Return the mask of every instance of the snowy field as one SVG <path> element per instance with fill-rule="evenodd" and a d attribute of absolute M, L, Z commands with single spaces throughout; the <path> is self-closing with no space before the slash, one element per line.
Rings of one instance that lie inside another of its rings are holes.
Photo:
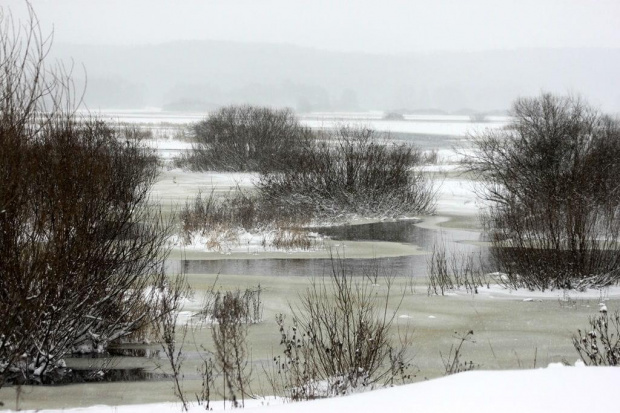
<path fill-rule="evenodd" d="M 483 122 L 472 122 L 468 116 L 442 115 L 405 115 L 403 120 L 383 120 L 383 113 L 377 112 L 365 112 L 363 113 L 317 113 L 301 115 L 300 122 L 305 125 L 316 129 L 331 128 L 344 124 L 356 124 L 370 127 L 383 132 L 441 135 L 464 136 L 468 133 L 480 131 L 486 128 L 496 128 L 504 126 L 508 121 L 509 117 L 495 116 L 489 117 Z M 197 122 L 205 118 L 206 113 L 163 112 L 156 109 L 146 109 L 141 111 L 108 110 L 94 113 L 109 121 L 142 125 L 153 127 L 161 127 L 167 125 L 173 125 L 180 126 Z"/>
<path fill-rule="evenodd" d="M 339 119 L 335 120 L 327 119 L 301 119 L 301 123 L 314 129 L 331 129 L 343 124 L 356 124 L 371 128 L 378 131 L 393 133 L 404 133 L 434 135 L 467 136 L 465 135 L 483 130 L 487 128 L 500 127 L 505 124 L 502 122 L 491 122 L 446 121 L 442 119 L 423 120 L 381 120 L 367 119 L 359 120 Z"/>
<path fill-rule="evenodd" d="M 473 371 L 430 381 L 335 398 L 295 403 L 284 403 L 277 399 L 248 400 L 244 410 L 277 413 L 341 413 L 346 412 L 365 413 L 388 412 L 392 413 L 427 412 L 453 412 L 457 411 L 483 413 L 513 412 L 517 413 L 530 412 L 614 412 L 618 410 L 617 385 L 620 381 L 620 369 L 611 367 L 566 367 L 555 364 L 543 369 L 512 371 Z M 86 408 L 55 410 L 35 410 L 50 413 L 169 413 L 182 411 L 180 403 L 163 403 L 157 404 L 114 406 L 97 405 Z M 231 410 L 230 403 L 226 407 L 219 401 L 210 406 L 216 411 Z M 193 413 L 204 412 L 205 408 L 195 403 L 188 410 Z"/>

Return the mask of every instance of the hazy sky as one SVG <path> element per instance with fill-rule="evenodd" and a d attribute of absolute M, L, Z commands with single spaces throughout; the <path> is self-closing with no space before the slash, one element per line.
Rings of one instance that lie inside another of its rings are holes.
<path fill-rule="evenodd" d="M 354 1 L 334 0 L 31 0 L 45 30 L 54 29 L 56 42 L 108 44 L 144 44 L 186 39 L 204 39 L 277 43 L 287 43 L 329 50 L 395 53 L 440 50 L 477 50 L 534 47 L 620 47 L 620 0 L 358 0 Z M 24 16 L 24 0 L 0 0 L 0 5 L 9 6 L 17 16 Z"/>

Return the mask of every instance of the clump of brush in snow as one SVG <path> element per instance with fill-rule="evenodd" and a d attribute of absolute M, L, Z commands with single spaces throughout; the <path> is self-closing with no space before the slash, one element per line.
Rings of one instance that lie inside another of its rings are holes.
<path fill-rule="evenodd" d="M 573 344 L 581 359 L 586 365 L 599 366 L 616 366 L 620 365 L 620 312 L 617 310 L 611 314 L 609 314 L 605 305 L 604 312 L 601 305 L 600 315 L 590 317 L 588 329 L 580 330 L 572 337 Z"/>
<path fill-rule="evenodd" d="M 290 308 L 290 319 L 281 313 L 276 319 L 281 337 L 280 344 L 283 353 L 274 357 L 268 379 L 275 393 L 283 395 L 292 400 L 303 400 L 347 394 L 410 381 L 412 377 L 408 350 L 411 344 L 410 336 L 405 332 L 396 341 L 391 330 L 395 325 L 395 316 L 403 296 L 394 296 L 393 279 L 388 275 L 379 276 L 379 283 L 359 274 L 353 274 L 342 259 L 332 257 L 332 272 L 322 278 L 316 278 L 301 298 L 301 305 Z M 394 300 L 395 310 L 391 309 L 391 300 Z"/>
<path fill-rule="evenodd" d="M 213 191 L 208 195 L 198 194 L 192 202 L 188 202 L 180 213 L 181 227 L 179 237 L 175 240 L 188 248 L 199 248 L 218 252 L 243 251 L 252 252 L 276 250 L 285 251 L 306 251 L 316 249 L 318 245 L 318 235 L 303 228 L 310 223 L 312 216 L 296 209 L 276 206 L 257 197 L 241 192 L 219 196 Z"/>

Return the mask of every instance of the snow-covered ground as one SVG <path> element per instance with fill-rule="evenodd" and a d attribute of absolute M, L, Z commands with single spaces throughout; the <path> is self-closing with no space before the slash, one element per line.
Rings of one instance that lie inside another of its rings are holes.
<path fill-rule="evenodd" d="M 516 412 L 520 413 L 529 412 L 618 412 L 617 386 L 620 381 L 620 367 L 568 367 L 554 364 L 545 369 L 500 371 L 473 371 L 419 383 L 378 390 L 342 397 L 295 403 L 283 403 L 276 399 L 247 401 L 245 410 L 275 413 L 317 413 L 341 413 L 345 412 L 364 413 L 389 412 L 472 412 L 481 413 Z M 39 410 L 39 412 L 68 413 L 158 413 L 181 412 L 181 406 L 178 402 L 157 404 L 114 406 L 95 406 L 84 408 L 56 410 Z M 203 412 L 205 408 L 194 403 L 190 407 L 190 412 Z M 225 409 L 221 401 L 210 404 L 215 411 Z M 230 410 L 231 406 L 227 403 L 226 408 Z"/>
<path fill-rule="evenodd" d="M 299 253 L 312 252 L 323 249 L 324 238 L 314 232 L 303 232 L 286 229 L 274 229 L 252 233 L 240 228 L 223 231 L 216 229 L 208 234 L 192 234 L 190 242 L 185 242 L 177 236 L 171 237 L 170 242 L 174 247 L 189 250 L 211 252 L 228 255 L 235 253 L 245 253 L 255 255 L 266 252 L 278 252 Z M 307 247 L 301 249 L 295 242 L 297 238 Z M 275 247 L 278 243 L 284 245 L 291 245 L 280 248 Z"/>
<path fill-rule="evenodd" d="M 244 173 L 196 172 L 186 171 L 177 168 L 163 170 L 158 179 L 151 190 L 151 196 L 153 201 L 169 205 L 183 206 L 187 200 L 192 201 L 200 191 L 206 196 L 213 190 L 218 193 L 230 193 L 238 188 L 247 189 L 253 188 L 255 179 L 258 179 L 258 175 L 253 173 Z"/>
<path fill-rule="evenodd" d="M 436 207 L 436 212 L 438 215 L 463 216 L 475 216 L 479 213 L 481 204 L 477 201 L 474 189 L 474 185 L 470 180 L 464 179 L 447 178 L 440 182 Z"/>
<path fill-rule="evenodd" d="M 490 289 L 485 287 L 478 289 L 478 298 L 505 299 L 522 299 L 523 301 L 546 300 L 596 300 L 602 303 L 610 299 L 620 299 L 620 286 L 613 286 L 600 289 L 593 288 L 582 291 L 568 290 L 532 291 L 525 288 L 515 289 L 509 289 L 499 285 L 490 285 Z"/>
<path fill-rule="evenodd" d="M 175 150 L 178 151 L 190 150 L 192 147 L 192 143 L 173 139 L 166 139 L 162 138 L 160 139 L 145 139 L 141 141 L 145 145 L 158 150 L 159 151 Z"/>
<path fill-rule="evenodd" d="M 343 119 L 334 120 L 330 119 L 300 119 L 302 124 L 314 129 L 330 129 L 344 124 L 353 125 L 360 125 L 371 128 L 377 131 L 396 133 L 405 133 L 435 135 L 464 136 L 468 134 L 482 131 L 488 128 L 498 128 L 506 125 L 502 122 L 488 123 L 461 122 L 447 121 L 442 119 L 421 121 L 413 120 L 388 120 L 366 119 L 357 119 L 353 120 Z"/>
<path fill-rule="evenodd" d="M 398 133 L 410 133 L 436 135 L 464 136 L 469 133 L 485 129 L 503 127 L 510 118 L 501 116 L 495 117 L 487 117 L 485 122 L 471 122 L 469 116 L 443 115 L 405 115 L 403 120 L 383 120 L 383 112 L 363 112 L 361 113 L 318 113 L 306 114 L 299 117 L 300 123 L 313 128 L 329 128 L 344 124 L 359 124 L 373 128 L 378 131 Z M 206 117 L 207 113 L 186 112 L 166 112 L 153 108 L 142 110 L 106 110 L 95 113 L 103 119 L 114 122 L 127 123 L 157 127 L 164 125 L 176 125 L 180 126 L 198 122 Z"/>

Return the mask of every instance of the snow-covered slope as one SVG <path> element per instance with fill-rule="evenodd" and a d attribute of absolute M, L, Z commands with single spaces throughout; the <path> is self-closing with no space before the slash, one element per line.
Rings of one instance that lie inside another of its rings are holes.
<path fill-rule="evenodd" d="M 273 413 L 342 413 L 346 412 L 363 413 L 390 412 L 474 412 L 478 413 L 535 412 L 586 412 L 590 411 L 611 412 L 618 411 L 617 387 L 620 382 L 620 367 L 565 367 L 552 365 L 545 369 L 509 371 L 472 371 L 430 381 L 341 397 L 307 402 L 282 404 L 278 400 L 270 401 L 253 400 L 247 403 L 245 410 Z M 67 413 L 101 413 L 105 412 L 128 413 L 148 413 L 181 412 L 180 403 L 118 406 L 96 406 L 61 411 Z M 203 412 L 205 407 L 193 404 L 189 412 Z M 214 403 L 214 411 L 223 409 L 222 403 Z"/>

